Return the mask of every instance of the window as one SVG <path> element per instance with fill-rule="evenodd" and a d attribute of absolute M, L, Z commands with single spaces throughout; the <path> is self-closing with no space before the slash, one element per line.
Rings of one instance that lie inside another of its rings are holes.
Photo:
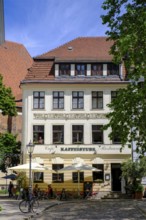
<path fill-rule="evenodd" d="M 111 91 L 111 101 L 112 101 L 117 97 L 117 93 L 119 92 L 116 91 Z"/>
<path fill-rule="evenodd" d="M 113 142 L 113 144 L 120 144 L 121 142 L 121 140 L 119 132 L 118 131 L 114 133 Z"/>
<path fill-rule="evenodd" d="M 56 91 L 54 91 L 53 94 L 53 109 L 64 109 L 64 92 Z"/>
<path fill-rule="evenodd" d="M 114 64 L 112 63 L 108 63 L 107 66 L 107 75 L 119 75 L 119 65 Z"/>
<path fill-rule="evenodd" d="M 34 183 L 40 183 L 44 182 L 44 173 L 42 172 L 34 172 Z"/>
<path fill-rule="evenodd" d="M 75 67 L 75 72 L 76 76 L 85 76 L 86 74 L 86 64 L 76 64 Z"/>
<path fill-rule="evenodd" d="M 72 179 L 73 183 L 78 183 L 78 174 L 79 176 L 79 182 L 82 183 L 84 182 L 84 172 L 78 172 L 80 173 L 76 172 L 73 172 L 72 175 Z"/>
<path fill-rule="evenodd" d="M 33 109 L 44 109 L 45 105 L 45 92 L 33 92 Z"/>
<path fill-rule="evenodd" d="M 72 140 L 73 144 L 83 144 L 83 125 L 73 125 L 72 128 Z"/>
<path fill-rule="evenodd" d="M 102 170 L 97 172 L 95 171 L 93 171 L 93 182 L 104 182 L 104 165 L 102 164 L 93 164 L 92 166 L 96 168 Z"/>
<path fill-rule="evenodd" d="M 93 91 L 92 94 L 92 109 L 103 109 L 103 92 L 101 91 Z"/>
<path fill-rule="evenodd" d="M 70 73 L 70 64 L 59 64 L 59 76 L 67 76 L 68 75 L 69 77 Z"/>
<path fill-rule="evenodd" d="M 64 182 L 64 173 L 56 173 L 52 173 L 52 182 L 55 183 L 60 183 Z M 62 164 L 53 164 L 52 166 L 52 170 L 55 170 L 57 172 L 58 170 L 63 168 L 65 166 Z"/>
<path fill-rule="evenodd" d="M 94 76 L 102 76 L 103 74 L 103 64 L 99 63 L 95 64 L 92 64 L 91 67 L 91 75 Z"/>
<path fill-rule="evenodd" d="M 84 107 L 84 92 L 79 91 L 76 91 L 72 92 L 72 108 L 75 109 L 83 109 Z"/>
<path fill-rule="evenodd" d="M 101 125 L 92 125 L 92 144 L 99 144 L 97 143 L 103 144 L 103 126 Z"/>
<path fill-rule="evenodd" d="M 33 128 L 33 142 L 36 144 L 44 144 L 44 126 L 42 125 L 34 125 Z"/>
<path fill-rule="evenodd" d="M 53 144 L 63 144 L 64 142 L 64 126 L 60 125 L 54 125 L 53 128 Z"/>

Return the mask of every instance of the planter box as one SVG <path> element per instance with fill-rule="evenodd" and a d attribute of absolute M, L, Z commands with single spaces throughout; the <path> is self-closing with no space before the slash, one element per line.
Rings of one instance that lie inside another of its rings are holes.
<path fill-rule="evenodd" d="M 142 199 L 143 197 L 143 192 L 135 192 L 135 197 L 134 195 L 135 199 Z"/>

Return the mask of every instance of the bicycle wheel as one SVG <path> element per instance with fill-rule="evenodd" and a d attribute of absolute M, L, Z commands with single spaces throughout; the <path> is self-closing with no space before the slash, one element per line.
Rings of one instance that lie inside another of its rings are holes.
<path fill-rule="evenodd" d="M 19 204 L 19 208 L 22 213 L 26 213 L 30 212 L 30 202 L 25 200 L 22 200 Z"/>
<path fill-rule="evenodd" d="M 39 202 L 38 199 L 33 199 L 31 202 L 31 209 L 35 214 L 37 211 L 39 206 Z"/>

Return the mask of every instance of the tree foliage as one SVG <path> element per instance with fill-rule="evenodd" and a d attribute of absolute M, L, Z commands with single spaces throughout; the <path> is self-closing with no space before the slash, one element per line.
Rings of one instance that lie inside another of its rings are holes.
<path fill-rule="evenodd" d="M 0 169 L 2 172 L 6 172 L 8 167 L 13 166 L 15 166 L 20 163 L 20 150 L 21 144 L 20 142 L 16 140 L 17 136 L 10 133 L 6 133 L 4 134 L 0 134 Z"/>
<path fill-rule="evenodd" d="M 122 177 L 124 177 L 130 190 L 134 192 L 138 190 L 139 186 L 141 185 L 141 181 L 144 175 L 145 177 L 146 175 L 146 158 L 143 158 L 138 161 L 133 162 L 132 160 L 129 160 L 123 163 L 121 167 L 122 171 Z"/>
<path fill-rule="evenodd" d="M 132 139 L 136 142 L 137 147 L 136 151 L 143 155 L 146 150 L 146 136 L 145 138 L 146 130 L 146 73 L 145 75 L 146 67 L 146 4 L 146 0 L 105 0 L 103 4 L 103 8 L 106 12 L 106 15 L 102 15 L 103 23 L 108 25 L 108 30 L 106 33 L 109 39 L 113 41 L 113 45 L 110 52 L 113 56 L 115 63 L 119 63 L 124 62 L 127 73 L 127 80 L 129 80 L 129 85 L 124 89 L 119 89 L 117 97 L 112 103 L 108 105 L 112 111 L 107 115 L 109 122 L 105 127 L 106 129 L 111 126 L 112 130 L 110 134 L 110 138 L 113 139 L 114 133 L 118 131 L 121 140 L 123 148 L 128 141 L 130 148 Z M 143 83 L 139 83 L 141 78 Z"/>
<path fill-rule="evenodd" d="M 1 110 L 3 115 L 16 116 L 17 114 L 15 99 L 15 98 L 12 93 L 11 88 L 6 88 L 4 84 L 3 83 L 3 78 L 0 74 L 0 110 Z"/>
<path fill-rule="evenodd" d="M 16 165 L 20 160 L 20 142 L 17 142 L 16 138 L 17 136 L 10 133 L 0 133 L 0 170 L 3 170 L 1 171 L 6 172 L 7 167 L 11 165 Z M 11 88 L 6 88 L 4 84 L 3 83 L 3 78 L 0 74 L 0 107 L 1 113 L 2 115 L 15 116 L 17 115 L 17 111 L 16 107 L 15 98 L 12 93 Z"/>

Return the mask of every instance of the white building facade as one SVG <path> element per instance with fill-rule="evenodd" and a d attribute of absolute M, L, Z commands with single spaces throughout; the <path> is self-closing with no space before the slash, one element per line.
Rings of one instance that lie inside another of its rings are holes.
<path fill-rule="evenodd" d="M 116 96 L 116 89 L 127 87 L 127 81 L 125 81 L 125 71 L 122 64 L 118 65 L 113 64 L 111 55 L 108 52 L 112 42 L 108 43 L 105 38 L 96 38 L 78 38 L 62 46 L 34 59 L 34 63 L 32 67 L 29 71 L 25 79 L 21 82 L 21 86 L 23 93 L 23 144 L 22 149 L 25 161 L 29 160 L 28 159 L 26 147 L 30 140 L 34 142 L 35 146 L 33 154 L 33 159 L 38 162 L 47 166 L 56 171 L 73 163 L 77 162 L 81 162 L 97 168 L 101 170 L 100 172 L 84 171 L 80 171 L 80 190 L 84 191 L 87 185 L 91 187 L 93 191 L 118 191 L 123 192 L 124 184 L 121 180 L 121 163 L 129 158 L 131 153 L 130 149 L 126 147 L 120 152 L 121 145 L 119 139 L 116 135 L 113 141 L 108 138 L 110 130 L 103 130 L 103 125 L 107 124 L 108 120 L 105 115 L 110 111 L 107 106 Z M 34 182 L 39 183 L 42 187 L 46 184 L 52 184 L 54 189 L 59 190 L 64 187 L 68 190 L 72 191 L 76 191 L 78 182 L 77 173 L 73 170 L 72 172 L 56 173 L 49 172 L 39 173 L 35 173 L 34 178 Z M 101 49 L 106 47 L 106 51 Z"/>

